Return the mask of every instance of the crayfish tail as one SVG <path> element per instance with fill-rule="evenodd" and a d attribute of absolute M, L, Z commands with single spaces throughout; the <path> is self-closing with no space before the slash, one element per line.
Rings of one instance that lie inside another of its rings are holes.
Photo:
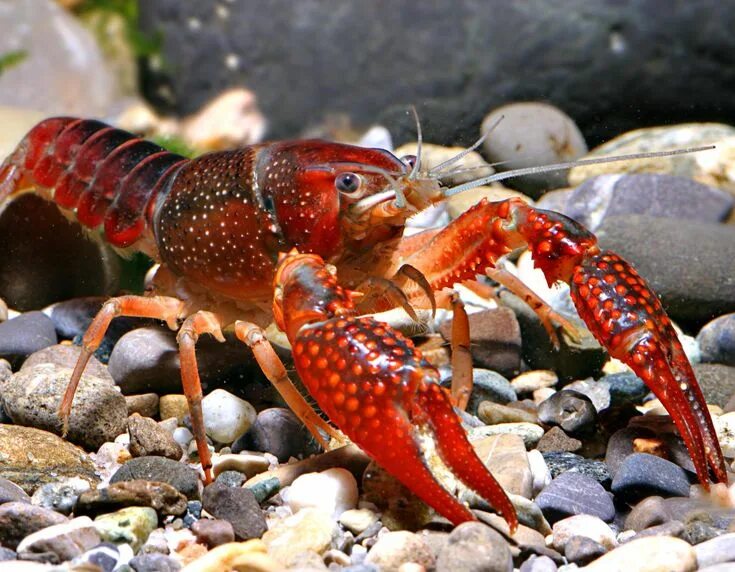
<path fill-rule="evenodd" d="M 438 451 L 443 461 L 464 484 L 476 492 L 498 510 L 508 523 L 512 535 L 518 527 L 518 520 L 516 512 L 506 493 L 484 465 L 469 442 L 459 419 L 453 409 L 446 391 L 437 384 L 427 383 L 419 388 L 417 407 L 426 415 L 435 435 Z"/>
<path fill-rule="evenodd" d="M 576 269 L 571 282 L 571 294 L 580 315 L 596 338 L 612 356 L 624 362 L 648 385 L 667 410 L 678 429 L 693 460 L 699 480 L 706 489 L 710 481 L 710 468 L 716 482 L 727 482 L 725 463 L 705 401 L 692 369 L 671 322 L 657 297 L 645 281 L 630 264 L 613 252 L 607 251 L 587 257 Z"/>

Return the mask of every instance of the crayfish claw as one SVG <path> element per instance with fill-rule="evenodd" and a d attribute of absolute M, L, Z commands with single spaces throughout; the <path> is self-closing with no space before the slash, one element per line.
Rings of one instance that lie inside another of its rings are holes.
<path fill-rule="evenodd" d="M 613 252 L 607 251 L 586 257 L 575 271 L 571 283 L 571 294 L 579 313 L 593 334 L 612 356 L 627 364 L 648 385 L 670 414 L 682 437 L 694 463 L 698 477 L 704 487 L 708 489 L 711 469 L 714 482 L 727 482 L 724 460 L 703 395 L 676 333 L 658 298 L 630 264 Z"/>

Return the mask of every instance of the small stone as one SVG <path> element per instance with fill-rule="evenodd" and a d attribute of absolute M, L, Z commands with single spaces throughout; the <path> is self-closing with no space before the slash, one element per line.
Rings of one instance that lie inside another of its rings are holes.
<path fill-rule="evenodd" d="M 533 479 L 533 494 L 532 498 L 535 498 L 541 491 L 545 487 L 551 482 L 552 478 L 551 472 L 541 452 L 537 450 L 528 451 L 528 459 Z"/>
<path fill-rule="evenodd" d="M 181 458 L 183 453 L 181 448 L 170 433 L 164 429 L 155 421 L 147 417 L 143 417 L 136 413 L 128 417 L 128 430 L 130 437 L 129 450 L 134 457 L 161 456 L 177 461 Z"/>
<path fill-rule="evenodd" d="M 409 562 L 414 562 L 423 566 L 427 569 L 433 568 L 435 560 L 434 554 L 431 549 L 422 538 L 415 534 L 407 531 L 387 532 L 380 536 L 375 544 L 370 550 L 365 560 L 365 564 L 372 564 L 378 567 L 382 572 L 397 572 L 402 564 Z"/>
<path fill-rule="evenodd" d="M 255 422 L 245 434 L 234 442 L 232 448 L 233 452 L 238 453 L 243 450 L 268 452 L 276 456 L 281 463 L 286 463 L 291 457 L 303 458 L 318 452 L 319 448 L 312 436 L 306 428 L 291 410 L 283 408 L 269 408 L 258 413 Z"/>
<path fill-rule="evenodd" d="M 611 489 L 616 498 L 624 502 L 633 503 L 646 497 L 655 495 L 664 496 L 677 496 L 682 497 L 689 496 L 689 481 L 685 471 L 675 464 L 655 456 L 642 453 L 634 453 L 626 458 L 620 466 L 613 480 Z"/>
<path fill-rule="evenodd" d="M 2 385 L 2 399 L 5 410 L 15 423 L 61 434 L 62 424 L 57 413 L 58 406 L 72 374 L 72 370 L 46 363 L 23 369 Z M 69 431 L 66 438 L 71 441 L 89 450 L 97 450 L 103 443 L 114 440 L 117 436 L 125 431 L 127 415 L 125 400 L 114 385 L 107 380 L 84 374 L 77 389 L 69 421 Z"/>
<path fill-rule="evenodd" d="M 255 421 L 257 415 L 254 408 L 247 402 L 222 389 L 216 389 L 202 399 L 202 408 L 207 435 L 215 441 L 222 443 L 231 443 L 246 432 Z"/>
<path fill-rule="evenodd" d="M 635 572 L 689 572 L 697 569 L 697 563 L 694 548 L 682 540 L 670 537 L 650 537 L 630 541 L 607 553 L 590 564 L 585 568 L 585 572 L 609 572 L 613 570 L 631 570 L 631 564 L 635 563 Z"/>
<path fill-rule="evenodd" d="M 259 453 L 250 453 L 242 452 L 238 454 L 219 454 L 213 457 L 213 471 L 215 475 L 219 475 L 222 471 L 237 471 L 245 475 L 246 479 L 249 479 L 268 470 L 270 463 L 266 457 Z"/>
<path fill-rule="evenodd" d="M 15 550 L 20 542 L 26 537 L 39 530 L 55 525 L 67 522 L 67 518 L 60 514 L 48 509 L 32 505 L 27 502 L 13 501 L 0 505 L 0 545 Z"/>
<path fill-rule="evenodd" d="M 469 411 L 476 411 L 482 401 L 489 401 L 501 404 L 507 404 L 517 400 L 515 392 L 507 379 L 495 371 L 485 369 L 473 368 L 473 392 L 471 398 L 474 405 L 474 409 L 468 408 Z"/>
<path fill-rule="evenodd" d="M 213 483 L 205 488 L 202 497 L 203 509 L 216 518 L 227 521 L 232 525 L 236 537 L 241 540 L 261 537 L 267 528 L 263 513 L 251 490 L 244 488 L 231 488 L 218 483 Z"/>
<path fill-rule="evenodd" d="M 554 549 L 560 552 L 564 552 L 567 542 L 574 537 L 586 537 L 601 545 L 606 549 L 611 549 L 617 546 L 616 535 L 610 527 L 598 517 L 587 514 L 580 514 L 557 521 L 553 526 L 553 545 Z"/>
<path fill-rule="evenodd" d="M 581 450 L 583 446 L 581 441 L 567 435 L 560 427 L 556 426 L 546 432 L 537 445 L 537 450 L 541 452 L 547 452 L 560 451 L 573 453 Z"/>
<path fill-rule="evenodd" d="M 561 390 L 539 405 L 538 410 L 539 420 L 543 423 L 560 427 L 567 433 L 573 435 L 585 435 L 593 431 L 597 423 L 596 409 L 588 397 L 580 393 L 568 390 Z"/>
<path fill-rule="evenodd" d="M 17 548 L 18 553 L 51 553 L 57 556 L 60 561 L 67 561 L 79 556 L 84 552 L 100 544 L 100 536 L 91 520 L 87 517 L 79 517 L 70 521 L 50 526 L 27 536 L 21 541 Z"/>
<path fill-rule="evenodd" d="M 547 452 L 542 454 L 553 478 L 555 478 L 563 473 L 568 472 L 580 473 L 594 479 L 604 487 L 609 488 L 611 484 L 612 478 L 606 464 L 603 462 L 585 458 L 573 453 L 565 452 Z"/>
<path fill-rule="evenodd" d="M 702 353 L 702 361 L 709 363 L 718 363 L 735 367 L 735 313 L 731 313 L 719 317 L 707 323 L 700 331 L 696 338 Z"/>
<path fill-rule="evenodd" d="M 556 572 L 558 568 L 555 562 L 547 556 L 531 555 L 521 566 L 519 572 Z"/>
<path fill-rule="evenodd" d="M 592 403 L 598 413 L 609 408 L 611 403 L 611 399 L 610 390 L 607 382 L 602 380 L 586 379 L 584 380 L 577 380 L 565 385 L 564 390 L 569 391 L 575 391 L 587 397 Z"/>
<path fill-rule="evenodd" d="M 216 519 L 200 519 L 193 524 L 191 529 L 197 538 L 198 542 L 212 548 L 226 543 L 235 541 L 235 533 L 232 524 L 226 520 Z"/>
<path fill-rule="evenodd" d="M 74 559 L 72 564 L 77 565 L 87 563 L 98 568 L 103 572 L 112 572 L 117 566 L 121 557 L 120 552 L 114 544 L 108 543 L 102 543 L 90 549 L 80 556 Z"/>
<path fill-rule="evenodd" d="M 508 434 L 500 434 L 487 437 L 477 441 L 472 441 L 472 445 L 480 458 L 506 492 L 528 498 L 532 498 L 533 486 L 533 478 L 525 447 L 522 438 L 516 435 Z"/>
<path fill-rule="evenodd" d="M 294 513 L 308 507 L 316 508 L 324 511 L 336 519 L 345 511 L 356 508 L 358 497 L 357 483 L 353 475 L 345 469 L 339 468 L 334 468 L 318 473 L 307 473 L 296 478 L 286 492 L 282 493 L 284 499 Z"/>
<path fill-rule="evenodd" d="M 246 481 L 246 476 L 242 473 L 238 471 L 232 470 L 226 470 L 218 474 L 214 481 L 228 487 L 240 487 Z"/>
<path fill-rule="evenodd" d="M 631 372 L 622 372 L 605 375 L 597 381 L 604 381 L 609 387 L 611 407 L 621 407 L 627 405 L 639 405 L 650 392 L 650 390 L 638 376 Z"/>
<path fill-rule="evenodd" d="M 188 402 L 185 395 L 181 394 L 168 394 L 160 397 L 159 404 L 159 408 L 160 418 L 163 420 L 170 418 L 176 418 L 180 425 L 183 421 L 184 417 L 188 414 Z"/>
<path fill-rule="evenodd" d="M 649 438 L 655 435 L 653 431 L 644 427 L 626 427 L 617 431 L 609 438 L 606 451 L 605 462 L 613 476 L 616 474 L 620 466 L 628 456 L 635 452 L 635 440 L 642 438 Z"/>
<path fill-rule="evenodd" d="M 437 571 L 478 572 L 513 572 L 513 562 L 510 548 L 506 540 L 495 530 L 483 524 L 476 522 L 467 522 L 458 526 L 450 533 L 446 543 L 437 556 L 436 565 Z M 426 568 L 430 568 L 430 564 L 425 564 Z"/>
<path fill-rule="evenodd" d="M 702 363 L 693 365 L 693 370 L 708 404 L 714 404 L 724 408 L 732 396 L 735 395 L 735 368 L 720 364 L 706 364 Z"/>
<path fill-rule="evenodd" d="M 699 567 L 703 568 L 727 562 L 735 562 L 735 533 L 729 533 L 713 538 L 695 546 L 694 549 Z"/>
<path fill-rule="evenodd" d="M 555 372 L 548 370 L 532 370 L 520 374 L 511 380 L 511 385 L 518 395 L 532 393 L 540 389 L 549 388 L 553 388 L 558 382 L 558 377 Z"/>
<path fill-rule="evenodd" d="M 615 516 L 615 509 L 611 497 L 597 481 L 585 475 L 572 472 L 566 472 L 555 478 L 536 498 L 536 502 L 550 523 L 554 523 L 567 517 L 579 514 L 587 514 L 595 516 L 606 522 L 612 521 Z"/>
<path fill-rule="evenodd" d="M 508 434 L 518 436 L 522 438 L 525 446 L 528 449 L 535 447 L 545 432 L 538 424 L 521 422 L 519 423 L 504 423 L 471 428 L 468 432 L 468 438 L 473 441 L 486 437 L 494 435 Z"/>
<path fill-rule="evenodd" d="M 0 466 L 0 476 L 11 480 L 27 492 L 31 492 L 43 484 L 56 481 L 60 478 L 71 477 L 80 477 L 95 485 L 99 480 L 93 464 L 86 453 L 80 448 L 51 433 L 27 427 L 0 424 L 0 450 L 3 456 Z"/>
<path fill-rule="evenodd" d="M 284 566 L 288 566 L 297 558 L 300 553 L 311 551 L 322 555 L 330 548 L 338 533 L 338 528 L 335 522 L 325 512 L 312 508 L 305 508 L 298 513 L 274 524 L 261 538 L 268 548 L 268 553 Z"/>
<path fill-rule="evenodd" d="M 129 562 L 130 568 L 136 572 L 178 572 L 182 567 L 178 561 L 166 555 L 154 553 L 148 554 L 141 554 L 132 558 Z"/>
<path fill-rule="evenodd" d="M 113 511 L 124 507 L 135 506 L 151 507 L 162 515 L 181 515 L 187 510 L 187 498 L 170 485 L 165 483 L 140 480 L 129 480 L 110 484 L 107 488 L 99 488 L 95 490 L 82 493 L 77 502 L 75 509 L 75 514 L 96 515 Z"/>
<path fill-rule="evenodd" d="M 681 521 L 675 520 L 663 524 L 647 528 L 636 534 L 626 541 L 652 536 L 669 536 L 681 538 L 685 540 L 690 544 L 696 544 L 681 536 L 685 529 L 685 528 Z M 625 531 L 626 534 L 634 531 Z"/>
<path fill-rule="evenodd" d="M 229 543 L 216 547 L 194 561 L 187 565 L 187 572 L 219 572 L 233 570 L 252 572 L 279 572 L 283 571 L 283 566 L 266 553 L 267 548 L 263 541 L 255 539 L 244 542 Z"/>
<path fill-rule="evenodd" d="M 28 369 L 40 364 L 52 364 L 64 368 L 73 370 L 80 356 L 82 350 L 81 346 L 62 344 L 57 344 L 33 353 L 24 361 L 21 370 Z M 102 364 L 93 354 L 90 358 L 85 368 L 85 373 L 104 380 L 108 380 L 113 385 L 114 381 L 109 373 L 106 366 Z"/>
<path fill-rule="evenodd" d="M 178 427 L 173 431 L 172 435 L 174 439 L 179 445 L 183 450 L 187 450 L 194 437 L 192 433 L 188 428 L 184 427 Z M 175 420 L 175 418 L 168 418 L 167 420 Z"/>
<path fill-rule="evenodd" d="M 510 407 L 489 401 L 484 401 L 479 404 L 477 415 L 481 421 L 489 425 L 504 423 L 514 423 L 519 422 L 536 423 L 538 420 L 536 415 L 530 412 L 514 407 Z"/>
<path fill-rule="evenodd" d="M 162 457 L 141 457 L 127 461 L 112 477 L 109 483 L 137 480 L 160 482 L 169 484 L 189 499 L 198 498 L 199 494 L 197 473 L 190 466 Z"/>
<path fill-rule="evenodd" d="M 356 535 L 360 535 L 378 520 L 378 515 L 370 509 L 364 508 L 359 509 L 350 509 L 343 512 L 339 518 L 339 522 L 347 529 Z"/>
<path fill-rule="evenodd" d="M 64 515 L 68 515 L 72 512 L 79 497 L 83 493 L 90 490 L 90 483 L 83 479 L 76 477 L 71 477 L 66 479 L 44 484 L 35 491 L 32 497 L 32 503 L 38 506 L 51 509 Z"/>
<path fill-rule="evenodd" d="M 128 410 L 128 415 L 130 416 L 136 413 L 145 418 L 151 418 L 156 416 L 159 411 L 159 398 L 157 394 L 153 393 L 147 393 L 143 394 L 126 396 L 125 398 Z"/>
<path fill-rule="evenodd" d="M 24 502 L 31 502 L 31 497 L 20 487 L 13 482 L 5 478 L 0 478 L 0 505 L 9 502 L 17 501 Z"/>
<path fill-rule="evenodd" d="M 695 519 L 694 521 L 688 522 L 685 527 L 682 523 L 680 534 L 671 534 L 685 540 L 690 544 L 694 546 L 708 541 L 721 535 L 723 531 L 712 526 L 704 522 Z M 666 523 L 670 525 L 671 523 Z"/>
<path fill-rule="evenodd" d="M 111 513 L 98 516 L 93 522 L 102 539 L 116 544 L 125 543 L 130 544 L 135 552 L 144 544 L 150 533 L 157 527 L 158 519 L 155 509 L 147 507 L 127 507 Z"/>
<path fill-rule="evenodd" d="M 23 360 L 35 352 L 57 343 L 57 337 L 53 322 L 43 312 L 34 311 L 25 313 L 7 321 L 0 323 L 0 358 L 7 359 L 16 370 Z"/>
<path fill-rule="evenodd" d="M 565 556 L 569 562 L 582 566 L 588 564 L 606 553 L 605 547 L 589 538 L 582 536 L 574 536 L 568 542 L 565 547 Z"/>
<path fill-rule="evenodd" d="M 0 562 L 3 562 L 12 560 L 16 560 L 17 556 L 17 553 L 11 549 L 0 546 Z"/>

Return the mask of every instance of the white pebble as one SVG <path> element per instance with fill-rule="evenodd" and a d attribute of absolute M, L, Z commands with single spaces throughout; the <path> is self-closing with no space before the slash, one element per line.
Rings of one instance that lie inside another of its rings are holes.
<path fill-rule="evenodd" d="M 333 468 L 319 473 L 309 473 L 302 475 L 295 479 L 287 491 L 283 491 L 282 495 L 291 509 L 295 513 L 302 509 L 311 507 L 319 509 L 337 518 L 346 511 L 356 507 L 358 499 L 358 490 L 357 483 L 353 475 L 345 469 L 339 468 Z"/>
<path fill-rule="evenodd" d="M 532 489 L 534 498 L 551 482 L 552 476 L 549 468 L 541 452 L 535 449 L 527 452 L 527 454 L 533 480 Z"/>
<path fill-rule="evenodd" d="M 192 433 L 188 428 L 184 427 L 177 427 L 173 432 L 173 437 L 176 442 L 185 450 L 194 437 Z"/>
<path fill-rule="evenodd" d="M 207 436 L 220 443 L 231 443 L 244 434 L 254 422 L 257 414 L 255 410 L 251 404 L 222 389 L 217 389 L 202 399 L 202 407 Z"/>
<path fill-rule="evenodd" d="M 346 528 L 358 536 L 360 534 L 378 520 L 378 516 L 372 510 L 366 509 L 351 509 L 343 512 L 339 518 L 339 522 Z"/>
<path fill-rule="evenodd" d="M 553 547 L 557 550 L 562 551 L 567 542 L 574 536 L 582 536 L 591 539 L 609 549 L 616 547 L 617 543 L 616 535 L 609 526 L 598 517 L 585 514 L 578 514 L 556 522 L 553 527 Z"/>

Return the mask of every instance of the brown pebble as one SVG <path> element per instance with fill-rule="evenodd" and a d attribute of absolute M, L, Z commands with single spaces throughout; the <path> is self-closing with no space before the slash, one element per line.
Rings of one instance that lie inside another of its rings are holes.
<path fill-rule="evenodd" d="M 215 547 L 235 540 L 235 536 L 233 526 L 227 521 L 219 519 L 200 519 L 191 525 L 191 530 L 195 535 L 199 543 L 207 545 L 210 549 Z"/>

